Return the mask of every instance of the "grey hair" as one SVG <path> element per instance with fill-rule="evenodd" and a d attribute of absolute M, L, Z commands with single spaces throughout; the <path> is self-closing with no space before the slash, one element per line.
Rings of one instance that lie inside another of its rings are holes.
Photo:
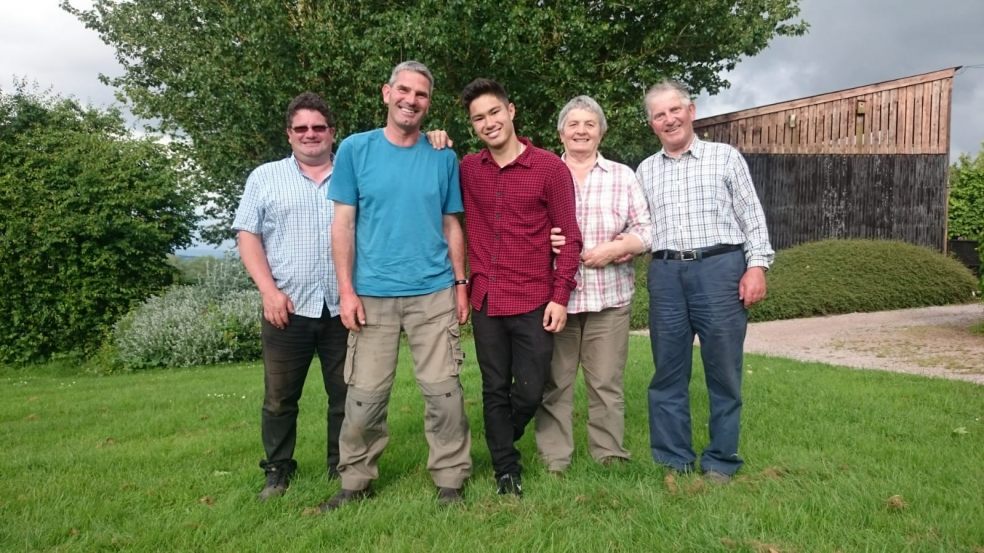
<path fill-rule="evenodd" d="M 558 132 L 562 131 L 563 127 L 570 112 L 575 109 L 582 109 L 594 113 L 598 118 L 601 134 L 604 135 L 607 131 L 608 126 L 606 118 L 602 108 L 594 99 L 586 95 L 580 95 L 570 100 L 562 109 L 558 117 L 557 128 Z"/>
<path fill-rule="evenodd" d="M 665 79 L 652 86 L 647 92 L 644 99 L 644 106 L 647 119 L 651 118 L 649 103 L 651 98 L 659 94 L 670 91 L 675 92 L 686 107 L 692 103 L 689 88 L 679 81 L 671 79 Z"/>
<path fill-rule="evenodd" d="M 426 65 L 420 62 L 413 60 L 409 60 L 400 63 L 393 68 L 388 84 L 391 86 L 395 85 L 398 74 L 403 71 L 411 71 L 422 75 L 428 79 L 430 89 L 432 92 L 434 82 L 433 75 Z"/>

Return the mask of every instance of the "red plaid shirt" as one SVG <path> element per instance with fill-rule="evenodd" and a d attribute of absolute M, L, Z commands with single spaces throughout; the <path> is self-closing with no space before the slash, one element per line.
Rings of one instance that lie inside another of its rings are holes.
<path fill-rule="evenodd" d="M 473 308 L 480 309 L 485 301 L 489 316 L 506 316 L 530 312 L 551 301 L 567 306 L 579 264 L 582 239 L 576 219 L 575 196 L 570 170 L 556 155 L 533 146 L 527 138 L 519 137 L 526 148 L 520 156 L 508 165 L 500 168 L 487 149 L 464 157 L 460 169 L 465 215 L 471 283 L 470 297 Z M 555 257 L 550 249 L 550 227 L 561 227 L 567 243 Z"/>

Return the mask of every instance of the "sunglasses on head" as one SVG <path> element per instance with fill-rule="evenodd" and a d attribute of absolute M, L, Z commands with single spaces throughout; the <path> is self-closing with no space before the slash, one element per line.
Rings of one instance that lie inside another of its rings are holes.
<path fill-rule="evenodd" d="M 314 132 L 319 134 L 327 132 L 329 128 L 327 125 L 314 125 L 312 126 L 303 125 L 299 126 L 290 127 L 292 131 L 297 134 L 306 134 L 310 130 L 314 131 Z"/>

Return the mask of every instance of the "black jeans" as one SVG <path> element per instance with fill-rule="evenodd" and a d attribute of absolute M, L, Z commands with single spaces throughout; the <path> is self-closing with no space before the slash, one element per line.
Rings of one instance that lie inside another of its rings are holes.
<path fill-rule="evenodd" d="M 327 467 L 332 472 L 339 462 L 338 440 L 343 419 L 347 388 L 343 375 L 348 333 L 338 316 L 332 318 L 326 306 L 319 319 L 290 314 L 288 326 L 281 331 L 263 319 L 261 332 L 263 349 L 265 393 L 261 421 L 261 433 L 266 456 L 262 466 L 276 465 L 282 470 L 292 470 L 295 465 L 293 458 L 296 440 L 298 404 L 311 362 L 315 353 L 319 355 L 325 391 L 328 397 L 327 424 Z"/>
<path fill-rule="evenodd" d="M 491 317 L 486 314 L 486 308 L 473 312 L 473 328 L 477 356 L 483 380 L 483 407 L 485 434 L 496 478 L 506 474 L 521 474 L 520 454 L 514 444 L 523 434 L 528 423 L 534 416 L 542 401 L 546 381 L 549 375 L 553 349 L 553 335 L 543 329 L 544 305 L 531 312 L 513 316 Z"/>

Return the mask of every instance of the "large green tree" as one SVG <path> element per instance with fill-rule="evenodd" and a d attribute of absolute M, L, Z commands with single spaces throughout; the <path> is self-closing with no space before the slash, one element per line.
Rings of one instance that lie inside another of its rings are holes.
<path fill-rule="evenodd" d="M 655 148 L 655 140 L 645 127 L 641 104 L 645 87 L 666 76 L 687 82 L 695 92 L 715 92 L 728 83 L 720 76 L 743 58 L 760 52 L 774 36 L 803 34 L 807 25 L 797 20 L 799 0 L 706 0 L 564 1 L 424 0 L 414 2 L 375 0 L 250 0 L 95 0 L 91 10 L 75 9 L 65 0 L 62 4 L 115 49 L 124 73 L 106 78 L 139 117 L 155 121 L 161 130 L 187 139 L 188 153 L 202 172 L 211 194 L 210 213 L 219 223 L 204 236 L 213 241 L 224 236 L 246 174 L 256 164 L 282 156 L 287 150 L 280 113 L 292 96 L 305 89 L 322 93 L 340 115 L 340 136 L 383 124 L 379 90 L 395 62 L 413 58 L 430 65 L 437 79 L 429 126 L 446 128 L 466 151 L 477 147 L 456 96 L 466 83 L 480 75 L 502 81 L 517 104 L 517 128 L 543 146 L 557 149 L 555 116 L 563 103 L 577 94 L 591 94 L 605 107 L 611 126 L 603 151 L 611 158 L 635 164 Z"/>
<path fill-rule="evenodd" d="M 130 139 L 120 113 L 83 107 L 75 101 L 30 91 L 20 82 L 11 94 L 0 90 L 0 289 L 0 312 L 6 317 L 0 328 L 0 362 L 40 360 L 60 352 L 90 352 L 98 346 L 111 324 L 135 302 L 171 283 L 173 271 L 165 256 L 175 248 L 188 244 L 196 222 L 194 194 L 187 190 L 167 148 L 148 139 Z"/>

